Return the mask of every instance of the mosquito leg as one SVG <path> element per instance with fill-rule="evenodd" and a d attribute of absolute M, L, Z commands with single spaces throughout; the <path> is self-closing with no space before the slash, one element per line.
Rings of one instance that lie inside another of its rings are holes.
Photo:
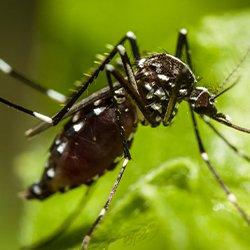
<path fill-rule="evenodd" d="M 34 111 L 30 110 L 1 98 L 0 101 L 6 105 L 18 110 L 35 117 L 47 123 L 51 123 L 53 126 L 57 125 L 74 104 L 77 100 L 88 87 L 98 76 L 100 72 L 104 70 L 105 65 L 109 63 L 118 52 L 117 47 L 122 44 L 127 40 L 130 42 L 132 48 L 133 54 L 136 60 L 140 58 L 139 50 L 136 43 L 136 39 L 135 35 L 131 32 L 127 32 L 127 33 L 113 48 L 103 60 L 100 64 L 98 68 L 88 77 L 86 81 L 84 81 L 80 84 L 80 88 L 71 96 L 66 104 L 59 112 L 55 114 L 52 118 Z M 28 84 L 36 88 L 37 85 L 30 81 L 24 77 L 22 78 L 22 76 L 11 68 L 12 67 L 2 60 L 0 60 L 0 70 L 7 74 L 11 74 L 11 71 L 17 78 L 21 78 Z"/>
<path fill-rule="evenodd" d="M 133 85 L 130 84 L 128 80 L 123 77 L 111 64 L 107 64 L 109 65 L 106 65 L 106 70 L 110 72 L 112 75 L 120 84 L 126 91 L 129 95 L 135 102 L 138 107 L 147 121 L 153 126 L 155 125 L 155 120 L 150 117 L 150 113 L 146 110 L 145 106 L 140 96 L 134 88 Z"/>
<path fill-rule="evenodd" d="M 222 114 L 223 113 L 219 113 L 214 116 L 210 116 L 210 118 L 211 118 L 218 122 L 234 129 L 245 133 L 250 133 L 250 129 L 241 127 L 235 124 L 234 124 L 230 121 L 229 120 L 226 115 Z"/>
<path fill-rule="evenodd" d="M 100 64 L 96 70 L 88 77 L 86 81 L 85 81 L 80 84 L 80 88 L 74 93 L 66 104 L 57 114 L 53 116 L 52 121 L 53 119 L 53 125 L 54 125 L 58 124 L 65 114 L 67 113 L 77 100 L 83 93 L 88 87 L 98 76 L 100 72 L 104 70 L 105 65 L 109 63 L 114 57 L 117 53 L 117 47 L 122 44 L 128 39 L 130 43 L 133 51 L 134 56 L 136 60 L 140 58 L 138 47 L 136 43 L 136 39 L 135 35 L 131 32 L 127 32 L 127 33 L 113 48 L 109 53 L 100 63 Z"/>
<path fill-rule="evenodd" d="M 215 128 L 209 120 L 209 118 L 203 117 L 201 115 L 201 117 L 210 128 L 225 142 L 236 154 L 243 158 L 247 161 L 250 162 L 250 157 L 243 152 L 241 151 L 229 141 Z"/>
<path fill-rule="evenodd" d="M 131 158 L 130 154 L 129 149 L 125 135 L 121 113 L 119 109 L 118 104 L 115 97 L 114 87 L 113 84 L 110 71 L 106 70 L 106 74 L 111 93 L 112 93 L 113 98 L 113 102 L 115 106 L 116 110 L 116 121 L 119 128 L 124 152 L 124 161 L 121 169 L 118 175 L 110 193 L 108 199 L 105 204 L 94 223 L 93 224 L 85 236 L 82 245 L 83 249 L 87 249 L 90 241 L 93 235 L 95 230 L 101 222 L 103 219 L 109 208 L 111 202 L 115 194 L 121 180 L 124 172 L 128 163 Z"/>
<path fill-rule="evenodd" d="M 23 111 L 22 112 L 39 119 L 40 120 L 47 123 L 52 123 L 52 119 L 49 117 L 38 112 L 34 111 L 31 110 L 19 105 L 13 103 L 5 99 L 0 97 L 0 103 L 2 103 L 8 106 L 9 107 L 10 107 L 19 111 Z"/>
<path fill-rule="evenodd" d="M 185 47 L 185 51 L 187 63 L 189 66 L 192 71 L 193 69 L 193 68 L 191 56 L 191 52 L 188 41 L 187 36 L 188 31 L 184 28 L 179 31 L 177 43 L 175 56 L 181 59 L 183 55 L 183 50 Z"/>
<path fill-rule="evenodd" d="M 128 144 L 126 139 L 125 134 L 123 123 L 122 116 L 120 109 L 119 109 L 117 101 L 115 97 L 114 86 L 111 77 L 111 73 L 107 70 L 106 69 L 106 74 L 112 97 L 112 101 L 113 101 L 115 107 L 116 117 L 116 121 L 120 131 L 121 140 L 123 145 L 124 154 L 124 158 L 131 159 L 131 156 L 129 150 Z"/>
<path fill-rule="evenodd" d="M 136 38 L 135 34 L 131 31 L 128 31 L 126 35 L 130 43 L 132 51 L 132 53 L 136 62 L 138 62 L 140 60 L 141 56 L 140 54 L 139 49 Z"/>
<path fill-rule="evenodd" d="M 82 246 L 83 250 L 88 249 L 89 241 L 90 241 L 95 229 L 100 223 L 104 217 L 108 210 L 111 202 L 115 194 L 123 175 L 129 161 L 129 158 L 124 158 L 124 160 L 122 164 L 122 166 L 117 177 L 106 202 L 99 214 L 97 218 L 93 224 L 90 229 L 85 236 L 83 240 Z"/>
<path fill-rule="evenodd" d="M 67 97 L 57 91 L 53 89 L 49 89 L 44 87 L 39 84 L 36 83 L 20 73 L 3 60 L 0 57 L 0 71 L 4 72 L 3 73 L 8 75 L 18 80 L 22 83 L 36 90 L 50 98 L 60 103 L 65 103 L 67 99 Z"/>
<path fill-rule="evenodd" d="M 189 105 L 192 119 L 194 130 L 198 144 L 200 154 L 202 158 L 206 164 L 209 170 L 212 174 L 214 177 L 216 181 L 220 186 L 226 195 L 229 202 L 236 208 L 239 213 L 248 224 L 250 225 L 250 219 L 247 214 L 240 206 L 237 201 L 237 199 L 235 195 L 229 189 L 221 178 L 217 171 L 213 166 L 210 161 L 203 144 L 198 128 L 194 113 L 192 109 L 191 105 Z"/>

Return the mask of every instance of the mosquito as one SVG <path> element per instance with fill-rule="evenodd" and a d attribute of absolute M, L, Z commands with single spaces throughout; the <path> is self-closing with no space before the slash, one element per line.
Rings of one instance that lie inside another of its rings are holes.
<path fill-rule="evenodd" d="M 215 104 L 216 99 L 233 87 L 235 83 L 216 94 L 210 93 L 207 88 L 198 86 L 198 82 L 193 70 L 191 55 L 186 29 L 181 29 L 178 34 L 176 50 L 175 55 L 164 53 L 155 53 L 142 57 L 140 53 L 135 34 L 129 30 L 114 47 L 113 45 L 105 56 L 99 56 L 100 60 L 96 69 L 81 82 L 79 86 L 69 98 L 53 89 L 45 88 L 20 73 L 4 61 L 0 59 L 0 70 L 54 100 L 65 105 L 53 116 L 48 116 L 14 103 L 1 97 L 1 103 L 41 120 L 40 124 L 26 131 L 26 136 L 31 137 L 38 134 L 59 123 L 65 118 L 69 118 L 63 129 L 55 138 L 50 148 L 50 155 L 46 164 L 40 180 L 32 185 L 23 193 L 23 197 L 29 200 L 34 199 L 43 200 L 58 192 L 64 192 L 81 185 L 90 185 L 107 171 L 115 168 L 119 161 L 122 161 L 121 168 L 104 205 L 99 214 L 82 241 L 82 248 L 87 249 L 96 229 L 106 215 L 126 168 L 131 159 L 130 148 L 138 123 L 155 127 L 162 125 L 167 126 L 171 124 L 178 110 L 178 105 L 185 100 L 189 106 L 191 117 L 200 155 L 229 201 L 248 224 L 250 224 L 250 219 L 246 212 L 239 204 L 236 197 L 224 182 L 210 160 L 202 141 L 197 123 L 196 116 L 200 117 L 234 152 L 249 162 L 250 158 L 240 151 L 217 130 L 211 122 L 212 120 L 245 133 L 250 133 L 250 129 L 244 128 L 232 123 L 228 116 L 218 111 Z M 94 81 L 98 77 L 100 72 L 105 72 L 108 86 L 77 102 L 80 97 Z M 134 61 L 131 61 L 124 46 L 125 41 L 129 43 Z M 116 56 L 120 58 L 122 67 L 118 67 L 113 61 Z"/>

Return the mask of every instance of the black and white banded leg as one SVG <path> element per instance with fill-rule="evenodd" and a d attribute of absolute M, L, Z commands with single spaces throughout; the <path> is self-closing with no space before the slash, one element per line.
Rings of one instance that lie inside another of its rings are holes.
<path fill-rule="evenodd" d="M 88 247 L 89 243 L 93 235 L 95 230 L 101 222 L 103 219 L 108 210 L 112 200 L 115 194 L 123 175 L 127 166 L 127 165 L 131 158 L 127 141 L 125 135 L 121 113 L 120 109 L 119 109 L 117 101 L 115 97 L 115 94 L 112 80 L 111 75 L 112 70 L 111 65 L 106 65 L 106 74 L 111 93 L 112 93 L 113 99 L 112 97 L 116 110 L 116 121 L 120 131 L 120 134 L 123 146 L 124 155 L 124 159 L 121 168 L 113 186 L 110 192 L 107 200 L 101 211 L 91 227 L 85 236 L 83 240 L 82 247 L 84 250 L 89 248 Z"/>
<path fill-rule="evenodd" d="M 77 90 L 71 97 L 64 107 L 56 114 L 52 117 L 53 122 L 53 126 L 54 125 L 58 124 L 63 117 L 70 109 L 78 99 L 95 79 L 97 78 L 100 72 L 104 70 L 105 66 L 106 65 L 112 60 L 117 53 L 118 51 L 117 47 L 120 45 L 124 44 L 124 43 L 127 39 L 130 43 L 135 60 L 139 60 L 140 56 L 138 47 L 136 43 L 136 37 L 133 32 L 130 31 L 126 33 L 126 34 L 112 49 L 107 55 L 100 63 L 96 70 L 88 77 L 86 81 L 82 82 Z"/>
<path fill-rule="evenodd" d="M 131 46 L 134 58 L 137 62 L 140 58 L 140 53 L 136 41 L 136 37 L 133 32 L 129 31 L 112 49 L 107 55 L 100 63 L 94 72 L 90 75 L 88 77 L 85 81 L 81 82 L 80 86 L 77 90 L 68 100 L 65 106 L 58 112 L 54 116 L 50 117 L 35 111 L 34 111 L 13 103 L 3 98 L 0 99 L 0 103 L 1 102 L 8 106 L 32 116 L 37 118 L 53 126 L 57 125 L 65 115 L 89 86 L 98 76 L 100 72 L 104 70 L 105 66 L 110 62 L 119 51 L 118 46 L 123 44 L 124 42 L 128 40 Z M 0 68 L 6 73 L 10 74 L 11 72 L 15 72 L 15 76 L 18 73 L 12 69 L 5 61 L 1 61 Z M 25 82 L 34 88 L 38 88 L 38 85 L 28 80 L 23 82 Z M 19 72 L 18 74 L 21 78 Z M 34 131 L 30 131 L 34 133 Z"/>
<path fill-rule="evenodd" d="M 248 215 L 240 205 L 239 205 L 236 197 L 226 185 L 222 179 L 221 178 L 217 171 L 211 163 L 209 159 L 208 155 L 203 144 L 198 128 L 197 123 L 194 112 L 192 109 L 191 105 L 189 105 L 192 119 L 194 130 L 198 144 L 200 154 L 202 158 L 206 164 L 209 170 L 212 174 L 214 177 L 216 181 L 220 186 L 226 195 L 229 202 L 234 206 L 245 221 L 250 225 L 250 219 Z"/>
<path fill-rule="evenodd" d="M 2 59 L 0 57 L 0 71 L 4 72 L 3 73 L 8 75 L 18 80 L 22 83 L 28 86 L 45 95 L 53 100 L 54 100 L 60 103 L 64 103 L 67 101 L 67 97 L 64 95 L 53 89 L 46 88 L 32 80 L 20 73 L 6 62 Z"/>
<path fill-rule="evenodd" d="M 225 137 L 225 136 L 220 133 L 210 121 L 210 118 L 202 116 L 201 117 L 205 122 L 215 133 L 218 136 L 235 152 L 238 156 L 244 159 L 249 162 L 250 162 L 250 157 L 240 150 L 228 140 Z"/>

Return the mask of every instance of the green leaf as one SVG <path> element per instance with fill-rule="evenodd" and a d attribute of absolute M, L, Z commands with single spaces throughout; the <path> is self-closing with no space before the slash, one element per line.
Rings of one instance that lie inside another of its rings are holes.
<path fill-rule="evenodd" d="M 132 149 L 133 160 L 129 165 L 110 210 L 105 219 L 98 229 L 90 245 L 91 249 L 100 249 L 108 247 L 113 250 L 130 249 L 249 249 L 250 239 L 249 235 L 250 229 L 231 205 L 227 201 L 222 191 L 215 182 L 205 165 L 200 159 L 187 107 L 183 104 L 174 124 L 168 128 L 163 127 L 153 128 L 139 126 Z M 199 28 L 191 30 L 190 35 L 196 73 L 203 78 L 200 84 L 215 90 L 236 66 L 248 49 L 250 33 L 250 12 L 244 12 L 221 16 L 211 16 L 205 18 Z M 87 189 L 82 187 L 63 195 L 58 194 L 44 202 L 25 202 L 24 214 L 21 233 L 21 245 L 27 245 L 45 238 L 57 229 L 65 219 L 75 208 Z M 234 154 L 204 125 L 200 124 L 204 140 L 212 161 L 225 181 L 237 195 L 240 203 L 250 214 L 249 200 L 250 186 L 250 166 Z M 43 249 L 78 249 L 85 233 L 99 212 L 116 177 L 118 169 L 108 173 L 99 180 L 91 195 L 71 227 L 57 240 Z M 231 115 L 236 123 L 250 127 L 249 110 L 249 98 L 250 86 L 248 82 L 250 74 L 250 63 L 248 58 L 235 74 L 241 76 L 239 85 L 218 100 L 218 106 L 220 110 Z M 21 156 L 17 161 L 18 169 L 26 185 L 38 178 L 39 174 L 33 163 L 45 161 L 45 157 L 40 157 L 42 149 L 37 147 L 30 152 Z M 244 151 L 249 151 L 250 146 L 249 137 L 224 127 L 224 133 L 232 142 L 241 146 Z M 220 131 L 224 126 L 220 125 Z"/>

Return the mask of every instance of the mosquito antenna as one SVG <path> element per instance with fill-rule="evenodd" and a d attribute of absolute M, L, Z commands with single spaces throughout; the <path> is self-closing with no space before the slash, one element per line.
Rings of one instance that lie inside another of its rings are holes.
<path fill-rule="evenodd" d="M 216 95 L 210 98 L 213 100 L 214 100 L 226 92 L 231 89 L 237 84 L 238 84 L 240 77 L 238 77 L 234 82 L 233 84 L 232 84 L 228 87 Z"/>
<path fill-rule="evenodd" d="M 250 51 L 250 46 L 247 50 L 247 51 L 236 66 L 229 74 L 224 80 L 221 85 L 223 86 L 223 85 L 227 83 L 238 70 L 245 61 L 246 60 L 248 55 Z M 239 77 L 238 77 L 234 83 L 227 88 L 222 91 L 213 97 L 212 98 L 213 100 L 217 98 L 232 88 L 238 83 Z"/>

